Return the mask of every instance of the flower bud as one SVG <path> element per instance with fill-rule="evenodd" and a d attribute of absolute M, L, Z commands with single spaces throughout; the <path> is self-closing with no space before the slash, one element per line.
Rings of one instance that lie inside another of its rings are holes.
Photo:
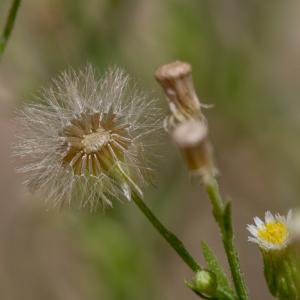
<path fill-rule="evenodd" d="M 194 88 L 192 76 L 192 68 L 190 64 L 184 62 L 176 61 L 175 62 L 161 66 L 155 73 L 155 77 L 160 84 L 163 88 L 168 100 L 171 113 L 175 120 L 180 121 L 191 118 L 196 117 L 203 117 L 200 110 L 200 103 L 195 91 Z"/>
<path fill-rule="evenodd" d="M 217 283 L 216 276 L 211 272 L 207 270 L 199 270 L 194 276 L 190 285 L 189 285 L 193 290 L 194 292 L 207 296 L 212 296 L 216 293 L 217 287 Z"/>
<path fill-rule="evenodd" d="M 211 176 L 215 175 L 215 168 L 213 163 L 212 154 L 212 149 L 208 139 L 208 129 L 206 123 L 202 121 L 190 120 L 178 125 L 172 133 L 172 137 L 175 143 L 180 149 L 187 166 L 192 172 L 198 174 L 202 176 Z"/>

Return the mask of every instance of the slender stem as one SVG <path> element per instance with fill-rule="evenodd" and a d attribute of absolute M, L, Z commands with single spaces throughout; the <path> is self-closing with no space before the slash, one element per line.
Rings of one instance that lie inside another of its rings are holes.
<path fill-rule="evenodd" d="M 211 179 L 211 180 L 205 183 L 206 190 L 212 204 L 214 217 L 220 228 L 223 244 L 225 250 L 231 273 L 233 281 L 237 295 L 239 300 L 248 300 L 247 290 L 243 276 L 241 272 L 239 259 L 238 254 L 236 248 L 234 244 L 234 238 L 231 217 L 230 205 L 225 206 L 220 195 L 218 184 L 215 179 Z"/>
<path fill-rule="evenodd" d="M 14 26 L 15 21 L 17 14 L 21 1 L 22 0 L 13 0 L 12 6 L 11 6 L 6 23 L 4 29 L 0 38 L 0 58 L 2 56 Z"/>
<path fill-rule="evenodd" d="M 168 243 L 176 252 L 189 267 L 195 272 L 201 269 L 201 268 L 194 259 L 189 253 L 183 244 L 174 234 L 164 227 L 164 226 L 157 218 L 148 207 L 144 202 L 141 197 L 134 193 L 132 198 L 135 203 L 142 212 L 147 218 L 150 222 L 158 231 L 162 236 Z"/>

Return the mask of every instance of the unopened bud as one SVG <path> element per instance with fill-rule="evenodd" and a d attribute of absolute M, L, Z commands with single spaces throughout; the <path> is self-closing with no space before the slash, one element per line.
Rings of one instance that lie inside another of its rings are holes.
<path fill-rule="evenodd" d="M 188 168 L 193 172 L 200 175 L 205 176 L 213 176 L 215 172 L 215 169 L 212 157 L 212 149 L 210 143 L 208 139 L 208 129 L 206 123 L 203 121 L 190 120 L 180 124 L 173 130 L 172 136 L 174 141 L 181 151 L 184 159 Z"/>
<path fill-rule="evenodd" d="M 196 116 L 200 116 L 204 118 L 201 113 L 200 108 L 200 103 L 195 91 L 193 83 L 192 74 L 192 68 L 190 64 L 183 62 L 179 61 L 175 61 L 175 62 L 161 66 L 155 73 L 155 77 L 160 84 L 163 88 L 166 95 L 169 103 L 169 107 L 173 117 L 179 121 Z"/>
<path fill-rule="evenodd" d="M 207 270 L 201 270 L 196 273 L 190 285 L 191 288 L 197 293 L 207 296 L 213 296 L 215 293 L 217 289 L 217 283 L 216 276 L 211 272 Z"/>

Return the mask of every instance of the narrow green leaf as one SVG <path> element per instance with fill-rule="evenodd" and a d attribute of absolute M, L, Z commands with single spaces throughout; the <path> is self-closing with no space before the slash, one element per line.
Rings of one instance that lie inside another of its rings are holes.
<path fill-rule="evenodd" d="M 1 36 L 0 37 L 0 60 L 5 48 L 7 43 L 9 39 L 14 26 L 14 25 L 18 10 L 20 6 L 21 0 L 14 0 L 10 9 L 6 22 L 4 29 Z"/>
<path fill-rule="evenodd" d="M 218 299 L 225 299 L 223 300 L 235 299 L 235 295 L 229 284 L 228 280 L 226 275 L 213 252 L 203 240 L 201 244 L 203 255 L 210 271 L 211 271 L 216 275 L 218 284 Z"/>

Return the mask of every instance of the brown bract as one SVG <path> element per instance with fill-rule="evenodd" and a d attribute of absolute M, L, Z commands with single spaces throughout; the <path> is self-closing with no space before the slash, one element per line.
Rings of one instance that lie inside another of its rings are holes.
<path fill-rule="evenodd" d="M 117 114 L 112 114 L 110 115 L 106 113 L 102 114 L 98 112 L 93 114 L 83 113 L 77 118 L 72 119 L 70 124 L 63 129 L 62 136 L 65 142 L 64 144 L 65 152 L 62 162 L 64 166 L 70 165 L 72 168 L 75 175 L 83 175 L 87 174 L 94 176 L 98 176 L 103 171 L 108 171 L 111 166 L 113 166 L 116 161 L 124 160 L 124 154 L 131 143 L 131 140 L 126 129 L 129 125 L 119 125 Z"/>

